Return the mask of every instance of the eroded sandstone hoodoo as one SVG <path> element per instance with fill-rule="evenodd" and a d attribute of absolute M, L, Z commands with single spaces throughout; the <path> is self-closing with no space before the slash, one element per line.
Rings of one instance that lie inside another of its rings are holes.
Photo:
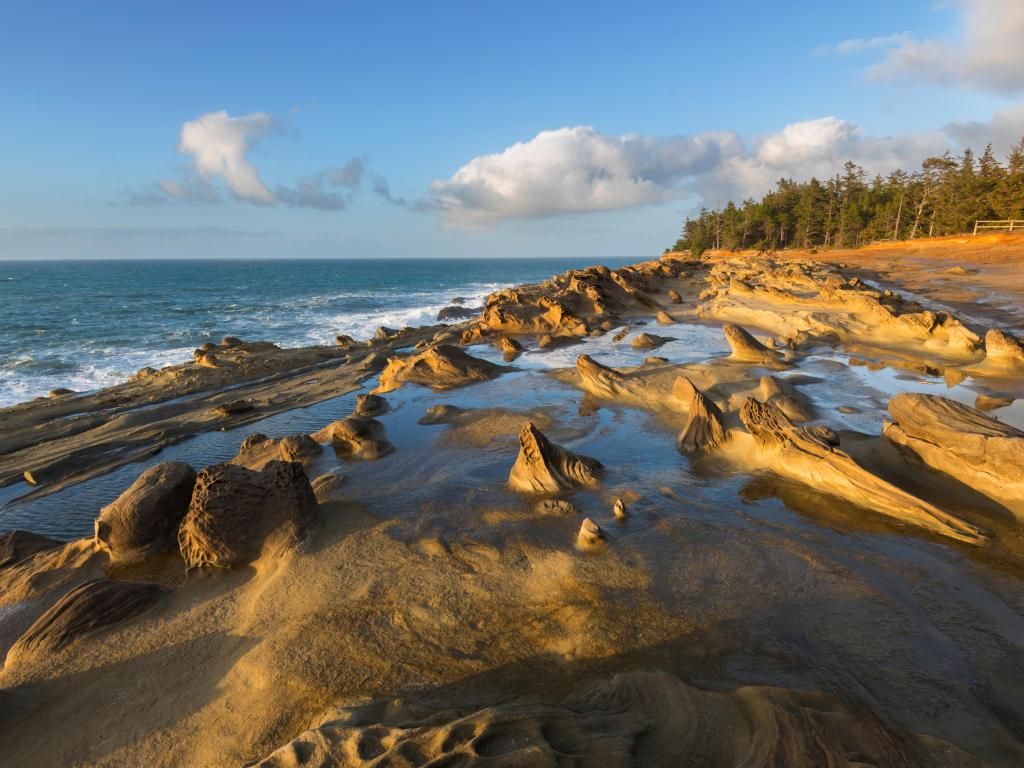
<path fill-rule="evenodd" d="M 739 361 L 764 364 L 778 364 L 781 360 L 781 356 L 778 352 L 767 347 L 738 325 L 728 323 L 722 327 L 724 333 L 732 351 L 731 358 Z"/>
<path fill-rule="evenodd" d="M 188 567 L 215 566 L 226 567 L 247 563 L 258 558 L 267 539 L 273 535 L 281 535 L 295 541 L 302 539 L 315 517 L 317 502 L 301 463 L 293 462 L 271 461 L 259 472 L 232 464 L 220 464 L 204 469 L 199 473 L 188 512 L 178 532 L 178 540 L 182 555 Z"/>
<path fill-rule="evenodd" d="M 330 444 L 339 455 L 348 460 L 376 460 L 391 452 L 395 448 L 386 439 L 383 425 L 374 418 L 365 416 L 352 416 L 331 423 L 316 433 L 312 437 L 317 443 Z"/>
<path fill-rule="evenodd" d="M 909 450 L 926 464 L 997 500 L 1024 502 L 1024 432 L 990 417 L 978 410 L 941 396 L 913 393 L 901 393 L 891 399 L 888 406 L 895 423 L 887 423 L 883 432 L 886 438 Z"/>
<path fill-rule="evenodd" d="M 678 449 L 690 453 L 713 450 L 724 442 L 726 436 L 722 414 L 718 406 L 690 381 L 684 377 L 679 377 L 673 388 L 673 393 L 682 400 L 688 392 L 688 412 L 687 421 L 677 440 Z"/>
<path fill-rule="evenodd" d="M 603 465 L 595 459 L 577 455 L 551 442 L 531 423 L 526 423 L 520 433 L 520 451 L 510 473 L 508 482 L 511 488 L 519 491 L 541 493 L 555 493 L 580 487 L 592 487 L 598 484 L 603 470 Z"/>
<path fill-rule="evenodd" d="M 191 466 L 181 462 L 162 462 L 145 471 L 112 503 L 102 509 L 94 524 L 94 541 L 98 547 L 109 552 L 112 560 L 124 562 L 135 562 L 167 550 L 174 545 L 179 524 L 187 513 L 197 475 Z"/>
<path fill-rule="evenodd" d="M 272 438 L 257 432 L 245 438 L 240 447 L 239 454 L 229 463 L 260 471 L 271 461 L 299 462 L 307 465 L 322 452 L 322 447 L 310 435 L 298 434 L 280 438 Z"/>
<path fill-rule="evenodd" d="M 59 650 L 78 638 L 137 616 L 152 606 L 163 592 L 158 585 L 97 578 L 88 581 L 73 588 L 44 613 L 20 636 L 7 653 L 5 667 L 37 659 Z"/>
<path fill-rule="evenodd" d="M 396 389 L 406 382 L 416 383 L 436 389 L 448 389 L 494 378 L 504 370 L 502 366 L 471 356 L 458 347 L 445 343 L 408 358 L 390 358 L 385 369 L 380 374 L 378 387 L 374 391 L 375 395 Z"/>
<path fill-rule="evenodd" d="M 773 472 L 842 498 L 857 505 L 950 538 L 972 544 L 984 544 L 985 536 L 978 528 L 906 492 L 860 466 L 853 458 L 838 448 L 838 436 L 828 428 L 795 426 L 777 406 L 747 398 L 740 411 L 740 419 L 750 432 L 761 451 L 758 462 Z"/>

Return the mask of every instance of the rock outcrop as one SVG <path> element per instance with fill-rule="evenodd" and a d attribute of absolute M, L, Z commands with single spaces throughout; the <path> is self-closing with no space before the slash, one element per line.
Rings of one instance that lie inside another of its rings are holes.
<path fill-rule="evenodd" d="M 730 323 L 723 326 L 723 331 L 732 351 L 731 358 L 737 361 L 771 365 L 777 365 L 781 360 L 781 355 L 775 350 L 770 349 L 752 336 L 749 332 L 737 325 Z"/>
<path fill-rule="evenodd" d="M 306 465 L 314 460 L 322 451 L 321 445 L 309 435 L 298 434 L 281 438 L 271 438 L 259 432 L 245 438 L 240 447 L 239 453 L 230 463 L 259 471 L 272 461 L 299 462 Z"/>
<path fill-rule="evenodd" d="M 137 616 L 155 604 L 162 591 L 156 584 L 116 581 L 104 578 L 90 580 L 73 588 L 44 613 L 20 636 L 7 653 L 5 667 L 41 658 L 64 647 L 76 639 Z"/>
<path fill-rule="evenodd" d="M 97 547 L 108 552 L 113 561 L 136 562 L 174 547 L 178 526 L 188 510 L 197 475 L 190 465 L 180 462 L 162 462 L 145 471 L 111 504 L 103 508 L 94 523 L 94 540 Z"/>
<path fill-rule="evenodd" d="M 996 329 L 992 329 L 987 332 L 984 342 L 986 352 L 985 363 L 1002 368 L 1015 369 L 1024 368 L 1024 342 L 1009 333 Z"/>
<path fill-rule="evenodd" d="M 301 464 L 294 462 L 271 461 L 259 472 L 232 464 L 220 464 L 204 469 L 199 473 L 188 512 L 179 529 L 178 540 L 182 556 L 189 567 L 213 566 L 226 567 L 248 563 L 258 558 L 267 539 L 274 535 L 282 535 L 293 541 L 301 540 L 314 520 L 317 506 L 316 498 Z"/>
<path fill-rule="evenodd" d="M 665 337 L 643 332 L 638 334 L 631 340 L 630 345 L 636 349 L 651 349 L 656 348 L 670 341 L 674 341 L 674 337 Z"/>
<path fill-rule="evenodd" d="M 389 407 L 386 399 L 377 395 L 367 393 L 357 395 L 355 407 L 353 413 L 354 416 L 376 416 L 387 412 Z"/>
<path fill-rule="evenodd" d="M 763 453 L 762 460 L 767 469 L 870 510 L 949 538 L 976 545 L 985 543 L 985 535 L 976 527 L 902 490 L 857 464 L 852 457 L 840 450 L 838 437 L 828 428 L 795 426 L 777 406 L 748 398 L 740 409 L 740 418 Z"/>
<path fill-rule="evenodd" d="M 0 536 L 0 569 L 11 567 L 41 552 L 62 547 L 62 542 L 29 531 L 19 530 L 14 530 Z"/>
<path fill-rule="evenodd" d="M 443 344 L 408 358 L 390 358 L 385 369 L 380 373 L 379 386 L 372 392 L 379 394 L 394 390 L 407 382 L 416 383 L 436 389 L 448 389 L 495 378 L 504 370 L 502 366 L 471 356 L 457 346 Z"/>
<path fill-rule="evenodd" d="M 437 313 L 437 322 L 449 322 L 469 319 L 482 313 L 483 307 L 478 307 L 474 308 L 454 305 L 443 308 Z"/>
<path fill-rule="evenodd" d="M 941 396 L 912 393 L 902 393 L 889 400 L 888 409 L 895 423 L 887 423 L 883 433 L 888 439 L 910 451 L 926 464 L 957 479 L 964 484 L 996 500 L 1024 503 L 1024 432 L 990 417 L 978 410 Z"/>
<path fill-rule="evenodd" d="M 691 453 L 714 450 L 725 441 L 726 435 L 723 423 L 723 416 L 717 405 L 712 401 L 689 380 L 679 376 L 673 389 L 675 395 L 681 399 L 688 393 L 688 412 L 687 421 L 677 440 L 678 447 L 682 452 Z"/>
<path fill-rule="evenodd" d="M 509 476 L 509 486 L 518 491 L 538 493 L 555 493 L 580 487 L 592 487 L 598 484 L 603 470 L 602 464 L 595 459 L 577 455 L 551 442 L 531 423 L 526 423 L 520 433 L 520 450 Z"/>
<path fill-rule="evenodd" d="M 317 443 L 330 444 L 338 455 L 349 460 L 376 460 L 392 451 L 394 446 L 386 440 L 383 425 L 374 418 L 362 416 L 352 416 L 333 422 L 312 436 Z"/>

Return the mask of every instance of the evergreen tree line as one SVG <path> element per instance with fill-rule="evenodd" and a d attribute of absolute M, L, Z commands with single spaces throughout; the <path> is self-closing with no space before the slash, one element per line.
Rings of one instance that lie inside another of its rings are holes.
<path fill-rule="evenodd" d="M 709 210 L 703 207 L 695 219 L 686 218 L 682 235 L 672 250 L 689 250 L 696 255 L 709 248 L 775 250 L 790 248 L 850 248 L 881 240 L 910 240 L 920 237 L 972 232 L 976 220 L 997 219 L 1024 219 L 1024 137 L 1001 163 L 995 156 L 990 144 L 979 158 L 968 148 L 957 158 L 949 153 L 924 160 L 919 171 L 896 170 L 886 175 L 869 178 L 865 170 L 853 162 L 846 162 L 842 172 L 823 182 L 815 178 L 803 183 L 784 178 L 777 181 L 777 188 L 758 201 L 749 198 L 738 205 L 731 201 L 721 209 Z"/>

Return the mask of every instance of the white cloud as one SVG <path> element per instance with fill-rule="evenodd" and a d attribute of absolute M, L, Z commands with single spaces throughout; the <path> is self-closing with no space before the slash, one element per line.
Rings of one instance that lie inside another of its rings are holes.
<path fill-rule="evenodd" d="M 1024 104 L 1020 104 L 998 112 L 989 121 L 973 121 L 955 122 L 946 126 L 945 130 L 961 146 L 970 146 L 979 154 L 987 143 L 992 143 L 994 152 L 999 156 L 1005 156 L 1012 147 L 1024 137 Z"/>
<path fill-rule="evenodd" d="M 249 162 L 247 156 L 258 140 L 274 130 L 274 122 L 268 114 L 261 112 L 232 118 L 225 110 L 205 114 L 182 125 L 178 152 L 192 156 L 198 177 L 208 184 L 218 179 L 224 181 L 236 199 L 253 203 L 271 204 L 275 202 L 274 196 L 264 184 L 256 167 Z M 170 190 L 164 190 L 173 196 L 179 196 Z"/>
<path fill-rule="evenodd" d="M 907 43 L 912 39 L 907 33 L 898 33 L 889 35 L 866 38 L 855 38 L 844 40 L 834 45 L 823 46 L 817 49 L 817 53 L 849 54 L 882 48 L 887 48 Z"/>
<path fill-rule="evenodd" d="M 588 125 L 541 132 L 530 141 L 517 143 L 499 153 L 477 157 L 458 169 L 450 179 L 434 181 L 430 190 L 448 223 L 469 228 L 486 226 L 506 218 L 531 218 L 633 207 L 668 200 L 681 194 L 677 182 L 715 167 L 724 151 L 730 151 L 736 140 L 733 134 L 703 134 L 692 137 L 655 138 L 632 134 L 613 136 L 602 134 Z"/>
<path fill-rule="evenodd" d="M 747 144 L 735 133 L 706 133 L 693 136 L 653 137 L 630 134 L 612 137 L 587 126 L 546 131 L 497 153 L 472 159 L 446 181 L 435 181 L 430 188 L 446 222 L 456 227 L 481 228 L 504 220 L 630 208 L 667 201 L 688 194 L 695 194 L 711 206 L 767 192 L 781 176 L 804 179 L 814 175 L 824 179 L 838 171 L 846 160 L 853 160 L 870 171 L 887 172 L 894 168 L 916 165 L 923 157 L 947 149 L 947 138 L 940 132 L 895 138 L 866 138 L 857 126 L 832 116 L 793 124 Z"/>
<path fill-rule="evenodd" d="M 1006 94 L 1024 92 L 1024 0 L 956 0 L 952 6 L 958 10 L 958 35 L 953 39 L 903 39 L 889 51 L 885 59 L 870 69 L 873 75 L 883 78 L 904 77 L 935 83 L 969 86 Z"/>

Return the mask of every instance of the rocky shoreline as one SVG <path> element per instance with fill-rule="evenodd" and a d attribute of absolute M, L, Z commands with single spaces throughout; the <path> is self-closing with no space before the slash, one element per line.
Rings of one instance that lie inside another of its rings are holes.
<path fill-rule="evenodd" d="M 862 268 L 778 254 L 670 254 L 618 270 L 592 266 L 490 295 L 480 315 L 453 325 L 379 330 L 374 339 L 294 350 L 232 338 L 196 351 L 194 359 L 91 394 L 66 393 L 0 410 L 0 487 L 26 483 L 19 505 L 52 493 L 73 499 L 75 486 L 211 431 L 254 425 L 232 459 L 205 467 L 175 460 L 154 463 L 96 516 L 94 536 L 66 543 L 19 530 L 0 537 L 0 751 L 23 765 L 554 765 L 570 758 L 576 765 L 1010 765 L 1024 760 L 1019 689 L 1024 691 L 1024 605 L 1018 595 L 1024 568 L 1024 430 L 998 418 L 1024 399 L 1024 334 L 883 286 Z M 868 368 L 932 387 L 895 393 L 870 430 L 851 429 L 842 414 L 876 418 L 834 398 Z M 352 394 L 368 382 L 349 413 L 307 433 L 269 437 L 256 431 L 260 419 Z M 884 690 L 888 654 L 914 656 L 914 635 L 941 632 L 967 671 L 936 675 L 925 660 L 905 665 L 902 690 Z M 807 517 L 747 523 L 742 508 L 758 502 L 762 489 Z M 845 668 L 828 652 L 797 640 L 819 632 L 822 647 L 853 642 L 878 668 Z M 970 690 L 946 714 L 931 711 L 939 690 Z M 703 493 L 736 519 L 728 527 L 700 507 Z M 691 348 L 696 332 L 722 346 L 722 354 Z M 556 355 L 576 363 L 534 370 L 533 361 Z M 965 382 L 978 394 L 974 404 L 962 403 Z M 916 589 L 926 609 L 902 601 Z M 60 722 L 59 735 L 43 738 L 46 724 Z M 960 587 L 979 599 L 960 604 Z"/>

